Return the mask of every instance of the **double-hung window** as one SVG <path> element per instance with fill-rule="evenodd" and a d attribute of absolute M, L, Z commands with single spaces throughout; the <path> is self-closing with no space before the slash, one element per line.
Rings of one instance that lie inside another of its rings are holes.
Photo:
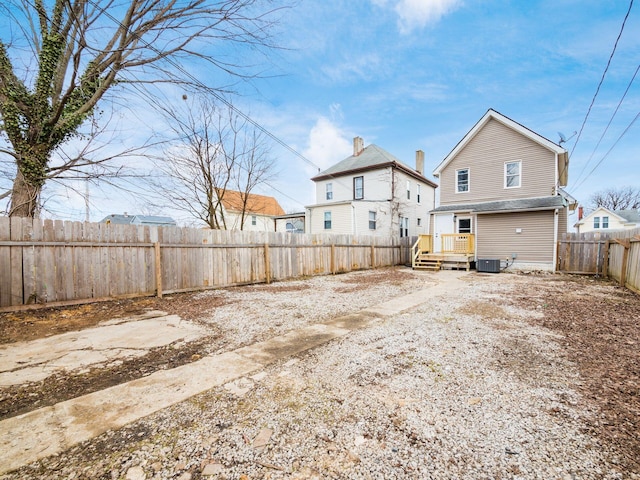
<path fill-rule="evenodd" d="M 607 216 L 603 216 L 602 219 L 602 228 L 605 229 L 609 228 L 609 217 Z"/>
<path fill-rule="evenodd" d="M 371 230 L 375 230 L 376 228 L 376 212 L 374 211 L 369 211 L 369 229 Z"/>
<path fill-rule="evenodd" d="M 353 181 L 354 199 L 356 200 L 360 200 L 364 198 L 364 181 L 363 176 L 353 177 Z"/>
<path fill-rule="evenodd" d="M 251 217 L 251 223 L 254 227 L 257 223 L 257 218 L 255 215 Z"/>
<path fill-rule="evenodd" d="M 332 222 L 331 213 L 330 211 L 326 211 L 325 213 L 324 211 L 324 229 L 326 230 L 330 230 L 332 227 Z"/>
<path fill-rule="evenodd" d="M 504 188 L 517 188 L 521 186 L 521 161 L 517 161 L 513 162 L 505 162 L 504 179 Z"/>
<path fill-rule="evenodd" d="M 400 217 L 400 237 L 408 237 L 409 233 L 408 234 L 409 224 L 409 218 L 405 217 Z"/>
<path fill-rule="evenodd" d="M 326 200 L 332 200 L 333 198 L 333 194 L 332 183 L 327 183 L 326 186 Z"/>
<path fill-rule="evenodd" d="M 456 192 L 459 193 L 469 192 L 469 168 L 461 169 L 456 170 Z"/>
<path fill-rule="evenodd" d="M 593 218 L 593 228 L 595 229 L 599 229 L 600 227 L 600 218 L 601 217 L 597 216 Z"/>
<path fill-rule="evenodd" d="M 419 205 L 421 202 L 421 193 L 420 184 L 416 184 L 416 200 Z"/>
<path fill-rule="evenodd" d="M 410 192 L 411 194 L 410 186 L 410 182 L 411 181 L 407 180 L 406 184 L 407 200 L 410 200 Z"/>

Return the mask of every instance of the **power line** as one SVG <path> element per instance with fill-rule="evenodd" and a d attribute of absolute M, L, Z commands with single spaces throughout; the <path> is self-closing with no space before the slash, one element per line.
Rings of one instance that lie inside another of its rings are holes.
<path fill-rule="evenodd" d="M 640 117 L 640 111 L 625 129 L 616 140 L 609 150 L 605 154 L 598 162 L 585 178 L 583 179 L 581 183 L 577 185 L 573 188 L 577 188 L 584 183 L 589 176 L 594 172 L 607 157 L 617 144 L 624 136 L 629 130 L 632 126 Z"/>
<path fill-rule="evenodd" d="M 620 100 L 608 123 L 598 141 L 587 161 L 583 167 L 580 173 L 576 178 L 576 183 L 577 183 L 591 161 L 602 141 L 610 126 L 618 111 L 637 75 L 640 70 L 640 63 L 635 71 Z"/>
<path fill-rule="evenodd" d="M 569 156 L 572 157 L 576 147 L 579 142 L 582 133 L 592 108 L 595 102 L 597 96 L 604 81 L 605 77 L 617 48 L 617 46 L 623 32 L 625 25 L 630 13 L 631 9 L 633 5 L 633 0 L 630 0 L 630 4 L 623 21 L 621 27 L 620 31 L 616 40 L 614 46 L 610 55 L 606 66 L 586 114 L 581 126 L 577 137 Z"/>

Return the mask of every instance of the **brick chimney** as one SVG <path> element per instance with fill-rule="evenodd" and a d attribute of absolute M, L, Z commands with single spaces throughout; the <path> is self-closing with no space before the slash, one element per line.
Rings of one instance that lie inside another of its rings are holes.
<path fill-rule="evenodd" d="M 578 208 L 578 220 L 582 220 L 584 212 L 583 208 L 584 207 L 580 206 Z"/>
<path fill-rule="evenodd" d="M 362 138 L 360 137 L 354 137 L 353 142 L 353 156 L 358 156 L 364 149 L 364 142 Z"/>
<path fill-rule="evenodd" d="M 424 151 L 420 150 L 416 150 L 416 171 L 421 175 L 423 175 L 424 167 Z"/>

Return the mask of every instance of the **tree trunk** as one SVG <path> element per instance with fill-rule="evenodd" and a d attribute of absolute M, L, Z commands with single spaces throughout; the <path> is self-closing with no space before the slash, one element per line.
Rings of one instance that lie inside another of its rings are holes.
<path fill-rule="evenodd" d="M 9 217 L 34 217 L 38 207 L 38 201 L 42 188 L 42 182 L 33 183 L 28 180 L 19 168 L 13 183 L 9 213 Z"/>

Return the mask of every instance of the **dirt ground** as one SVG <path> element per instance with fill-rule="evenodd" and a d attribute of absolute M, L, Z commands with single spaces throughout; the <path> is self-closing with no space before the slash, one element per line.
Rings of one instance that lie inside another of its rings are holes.
<path fill-rule="evenodd" d="M 564 275 L 545 275 L 542 282 L 539 277 L 531 277 L 536 282 L 519 284 L 515 295 L 500 299 L 502 303 L 543 312 L 540 318 L 528 320 L 564 336 L 564 354 L 579 368 L 583 381 L 579 388 L 583 396 L 599 408 L 599 420 L 588 427 L 588 432 L 623 451 L 628 462 L 635 463 L 626 466 L 632 471 L 640 471 L 640 379 L 640 296 L 602 279 Z M 118 366 L 93 370 L 73 377 L 54 376 L 42 382 L 0 389 L 0 420 L 149 374 L 160 369 L 171 368 L 200 358 L 206 345 L 212 341 L 224 342 L 224 331 L 214 335 L 189 343 L 178 349 L 166 347 L 156 348 L 144 357 L 128 360 Z M 66 308 L 53 308 L 0 314 L 0 344 L 24 341 L 94 326 L 105 320 L 139 314 L 149 309 L 165 311 L 193 321 L 223 304 L 194 293 L 172 295 L 161 299 L 153 298 L 127 299 Z M 364 288 L 368 282 L 402 281 L 402 270 L 388 270 L 383 273 L 364 276 L 344 288 Z M 287 282 L 266 287 L 279 291 L 287 291 Z M 250 291 L 253 287 L 240 287 Z"/>

